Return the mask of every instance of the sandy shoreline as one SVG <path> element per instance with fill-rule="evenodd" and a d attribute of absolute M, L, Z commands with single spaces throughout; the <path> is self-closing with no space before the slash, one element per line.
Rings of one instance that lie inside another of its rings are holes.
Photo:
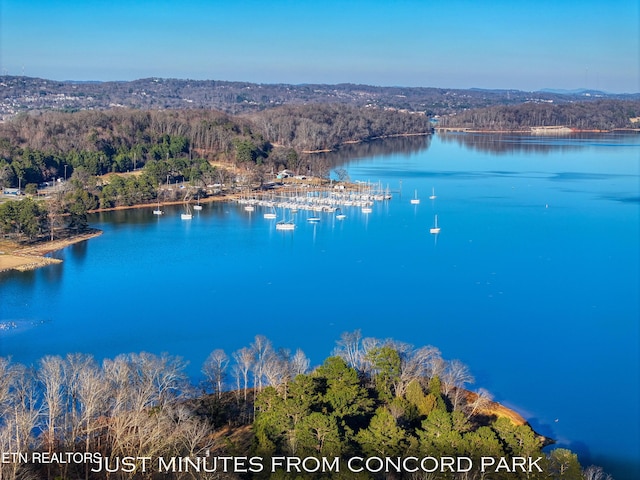
<path fill-rule="evenodd" d="M 91 229 L 90 231 L 80 234 L 61 239 L 50 241 L 39 242 L 35 244 L 26 246 L 21 246 L 13 242 L 6 242 L 0 243 L 0 272 L 11 271 L 9 270 L 26 271 L 31 270 L 45 266 L 62 262 L 62 260 L 48 257 L 45 257 L 48 253 L 62 249 L 74 244 L 93 238 L 102 234 L 101 230 Z"/>

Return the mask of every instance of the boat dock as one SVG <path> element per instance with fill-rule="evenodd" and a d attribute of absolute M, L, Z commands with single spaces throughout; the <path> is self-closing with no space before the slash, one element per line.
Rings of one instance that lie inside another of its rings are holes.
<path fill-rule="evenodd" d="M 392 196 L 389 188 L 382 189 L 380 185 L 368 183 L 342 184 L 336 184 L 332 186 L 306 186 L 288 187 L 277 192 L 256 192 L 246 193 L 235 199 L 239 203 L 245 205 L 245 209 L 252 210 L 246 207 L 260 206 L 267 208 L 281 208 L 293 210 L 308 210 L 322 212 L 335 212 L 338 208 L 350 206 L 364 208 L 370 207 L 377 201 L 391 200 Z"/>

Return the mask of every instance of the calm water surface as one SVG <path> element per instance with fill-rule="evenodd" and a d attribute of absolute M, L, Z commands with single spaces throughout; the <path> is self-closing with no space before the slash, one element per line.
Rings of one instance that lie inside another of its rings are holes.
<path fill-rule="evenodd" d="M 90 224 L 105 231 L 100 237 L 55 253 L 65 262 L 33 272 L 0 276 L 0 320 L 16 326 L 0 334 L 0 354 L 30 364 L 44 355 L 86 351 L 101 359 L 126 352 L 166 352 L 187 358 L 194 378 L 210 350 L 223 347 L 228 353 L 250 344 L 257 333 L 268 336 L 276 347 L 302 348 L 316 365 L 329 355 L 341 333 L 360 328 L 365 336 L 390 337 L 417 345 L 437 345 L 445 359 L 459 359 L 469 365 L 478 386 L 490 390 L 496 399 L 522 413 L 538 431 L 579 453 L 583 465 L 600 464 L 618 479 L 640 478 L 639 312 L 640 136 L 605 135 L 585 138 L 559 138 L 465 135 L 436 136 L 417 150 L 369 155 L 344 164 L 352 180 L 378 182 L 395 192 L 391 202 L 378 202 L 368 216 L 356 208 L 346 209 L 343 222 L 326 213 L 318 225 L 305 222 L 306 212 L 298 212 L 295 232 L 279 232 L 259 209 L 250 214 L 236 204 L 206 204 L 191 222 L 180 221 L 180 207 L 157 219 L 150 209 L 94 215 Z M 436 213 L 442 230 L 438 237 L 428 234 Z M 418 205 L 409 204 L 416 190 L 422 202 Z M 437 199 L 427 199 L 434 187 Z"/>

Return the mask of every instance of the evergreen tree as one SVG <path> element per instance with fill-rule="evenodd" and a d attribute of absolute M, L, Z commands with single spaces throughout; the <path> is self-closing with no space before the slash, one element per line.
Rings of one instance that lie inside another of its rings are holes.
<path fill-rule="evenodd" d="M 377 456 L 402 456 L 406 451 L 410 443 L 407 433 L 401 428 L 397 424 L 391 412 L 385 407 L 379 407 L 376 412 L 367 428 L 359 431 L 356 438 L 363 452 L 368 455 Z"/>

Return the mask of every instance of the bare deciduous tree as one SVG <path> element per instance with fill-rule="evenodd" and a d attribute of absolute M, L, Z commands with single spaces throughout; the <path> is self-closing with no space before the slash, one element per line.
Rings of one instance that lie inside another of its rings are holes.
<path fill-rule="evenodd" d="M 47 447 L 49 452 L 54 451 L 58 442 L 57 433 L 58 423 L 61 419 L 64 413 L 64 404 L 63 359 L 57 356 L 47 356 L 40 360 L 40 367 L 38 373 L 38 377 L 43 386 L 43 394 L 44 406 L 46 411 L 45 430 Z"/>
<path fill-rule="evenodd" d="M 226 371 L 229 359 L 223 349 L 217 349 L 212 351 L 205 361 L 202 371 L 211 385 L 213 392 L 217 394 L 218 398 L 220 398 L 223 390 L 223 386 L 226 375 Z"/>
<path fill-rule="evenodd" d="M 468 367 L 463 362 L 454 359 L 446 363 L 446 366 L 441 377 L 444 394 L 450 397 L 454 410 L 458 408 L 460 402 L 463 398 L 465 384 L 474 382 L 474 378 L 469 371 Z"/>
<path fill-rule="evenodd" d="M 363 354 L 361 346 L 362 336 L 361 332 L 359 329 L 352 332 L 343 332 L 340 337 L 340 338 L 336 343 L 337 345 L 334 350 L 333 354 L 339 356 L 344 359 L 347 364 L 356 370 L 360 370 L 362 366 Z"/>
<path fill-rule="evenodd" d="M 242 384 L 244 395 L 244 399 L 246 402 L 249 382 L 249 373 L 251 370 L 255 361 L 255 355 L 251 349 L 244 347 L 234 353 L 233 357 L 236 363 L 235 371 L 238 379 L 242 376 Z"/>

